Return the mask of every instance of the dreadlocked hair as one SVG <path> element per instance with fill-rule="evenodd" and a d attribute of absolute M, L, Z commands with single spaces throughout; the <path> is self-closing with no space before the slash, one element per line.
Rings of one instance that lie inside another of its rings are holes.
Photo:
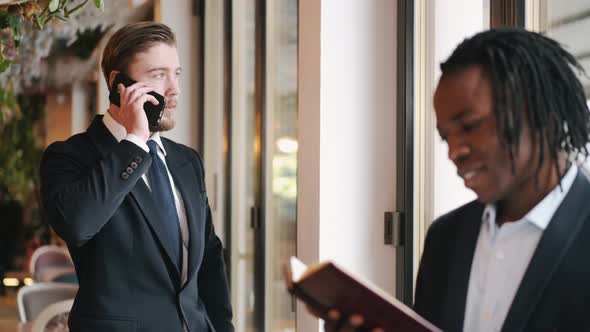
<path fill-rule="evenodd" d="M 523 121 L 527 121 L 533 143 L 541 148 L 536 173 L 538 174 L 545 159 L 545 145 L 549 147 L 549 157 L 556 167 L 560 183 L 565 171 L 559 168 L 558 155 L 564 153 L 571 157 L 587 159 L 588 155 L 587 145 L 590 140 L 590 116 L 583 86 L 575 74 L 574 69 L 581 75 L 586 74 L 578 61 L 557 42 L 541 34 L 515 28 L 500 28 L 479 33 L 463 41 L 446 61 L 441 64 L 442 77 L 473 65 L 478 65 L 491 83 L 495 116 L 499 130 L 500 142 L 508 149 L 513 171 L 515 167 L 515 157 L 518 153 L 520 133 L 523 125 Z"/>

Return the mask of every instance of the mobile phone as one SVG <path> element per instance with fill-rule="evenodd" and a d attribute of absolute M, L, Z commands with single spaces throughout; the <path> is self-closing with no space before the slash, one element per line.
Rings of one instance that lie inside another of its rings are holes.
<path fill-rule="evenodd" d="M 154 96 L 158 100 L 159 104 L 155 105 L 150 101 L 144 103 L 143 107 L 146 114 L 150 131 L 155 132 L 159 130 L 159 126 L 166 106 L 166 98 L 158 93 L 152 91 L 147 94 Z M 115 78 L 111 87 L 109 97 L 110 102 L 115 105 L 120 107 L 120 95 L 118 91 L 118 85 L 123 83 L 123 86 L 128 87 L 136 83 L 138 83 L 125 74 L 122 73 L 118 73 Z"/>

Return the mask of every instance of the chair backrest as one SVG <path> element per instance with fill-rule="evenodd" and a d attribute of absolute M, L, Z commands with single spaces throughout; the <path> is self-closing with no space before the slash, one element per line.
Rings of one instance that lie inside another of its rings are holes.
<path fill-rule="evenodd" d="M 64 300 L 75 298 L 78 290 L 78 286 L 73 284 L 51 283 L 39 283 L 29 286 L 25 286 L 18 290 L 17 299 L 20 319 L 22 322 L 33 321 L 38 316 L 41 311 L 51 304 Z"/>
<path fill-rule="evenodd" d="M 64 282 L 77 283 L 77 280 L 74 267 L 52 266 L 48 266 L 43 268 L 37 269 L 34 280 L 39 283 L 56 282 Z"/>
<path fill-rule="evenodd" d="M 38 281 L 37 276 L 40 270 L 49 267 L 69 267 L 73 268 L 73 263 L 67 249 L 53 245 L 46 245 L 40 247 L 36 249 L 32 256 L 30 261 L 29 270 L 34 279 Z"/>
<path fill-rule="evenodd" d="M 31 332 L 46 332 L 47 330 L 54 331 L 68 331 L 67 324 L 67 317 L 73 305 L 74 300 L 70 299 L 54 303 L 50 305 L 40 312 L 36 319 L 33 322 Z"/>

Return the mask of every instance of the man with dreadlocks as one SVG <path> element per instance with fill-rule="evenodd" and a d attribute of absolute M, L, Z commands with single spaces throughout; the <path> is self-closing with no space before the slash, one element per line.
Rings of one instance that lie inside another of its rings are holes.
<path fill-rule="evenodd" d="M 455 165 L 466 186 L 477 193 L 478 199 L 439 218 L 429 229 L 418 275 L 415 298 L 415 311 L 446 331 L 590 331 L 590 182 L 572 161 L 587 156 L 590 130 L 590 119 L 583 88 L 574 71 L 584 72 L 575 58 L 554 41 L 540 34 L 517 29 L 496 29 L 477 34 L 461 43 L 441 67 L 442 75 L 434 96 L 434 104 L 439 134 L 448 144 L 448 157 Z"/>
<path fill-rule="evenodd" d="M 417 279 L 414 310 L 444 331 L 486 332 L 491 331 L 590 331 L 590 192 L 590 182 L 571 160 L 586 158 L 588 154 L 586 147 L 590 140 L 590 117 L 583 88 L 574 71 L 584 72 L 575 58 L 554 41 L 542 35 L 524 30 L 503 28 L 482 32 L 462 42 L 441 67 L 442 75 L 434 96 L 434 104 L 439 134 L 448 144 L 448 155 L 466 184 L 479 198 L 441 217 L 433 223 L 428 232 Z M 325 331 L 367 331 L 360 315 L 347 316 L 331 309 Z"/>

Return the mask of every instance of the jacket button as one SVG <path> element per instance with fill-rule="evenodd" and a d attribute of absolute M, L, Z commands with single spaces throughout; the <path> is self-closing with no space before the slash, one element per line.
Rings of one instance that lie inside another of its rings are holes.
<path fill-rule="evenodd" d="M 130 165 L 131 168 L 136 169 L 138 168 L 138 163 L 136 162 L 132 162 Z"/>
<path fill-rule="evenodd" d="M 141 163 L 143 160 L 143 158 L 138 156 L 137 155 L 134 159 L 135 162 L 137 163 Z"/>
<path fill-rule="evenodd" d="M 134 171 L 135 170 L 131 167 L 127 167 L 126 170 L 126 171 L 128 174 L 132 174 Z"/>
<path fill-rule="evenodd" d="M 121 178 L 125 180 L 127 180 L 129 178 L 129 174 L 125 172 L 124 171 L 121 175 Z"/>

